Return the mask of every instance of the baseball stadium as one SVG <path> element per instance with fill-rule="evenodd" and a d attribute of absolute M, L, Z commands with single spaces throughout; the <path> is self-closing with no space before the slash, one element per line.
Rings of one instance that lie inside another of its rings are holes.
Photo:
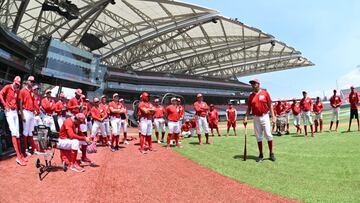
<path fill-rule="evenodd" d="M 326 78 L 321 65 L 315 64 L 311 60 L 321 61 L 319 55 L 309 51 L 308 58 L 288 44 L 288 40 L 305 50 L 306 38 L 288 28 L 273 27 L 291 35 L 283 40 L 243 22 L 237 17 L 229 17 L 232 4 L 235 10 L 244 6 L 244 15 L 249 13 L 245 7 L 260 9 L 251 11 L 261 16 L 260 21 L 270 25 L 276 20 L 265 17 L 269 3 L 233 1 L 221 4 L 209 1 L 131 0 L 0 0 L 0 202 L 360 202 L 359 143 L 360 145 L 358 110 L 360 84 L 347 78 L 358 78 L 352 74 L 342 77 L 344 84 L 333 86 L 319 78 L 310 83 L 311 74 Z M 284 11 L 279 18 L 285 23 L 296 17 L 284 8 L 297 8 L 287 3 L 283 8 L 274 0 L 273 11 Z M 352 16 L 350 5 L 360 9 L 360 4 L 345 2 L 346 6 L 338 8 Z M 305 17 L 291 23 L 305 25 L 320 20 L 316 17 L 310 20 Z M 324 83 L 323 89 L 310 89 L 308 85 L 319 86 Z M 331 13 L 328 5 L 322 13 Z M 298 91 L 295 96 L 288 91 Z M 281 83 L 281 89 L 277 88 L 276 83 Z"/>

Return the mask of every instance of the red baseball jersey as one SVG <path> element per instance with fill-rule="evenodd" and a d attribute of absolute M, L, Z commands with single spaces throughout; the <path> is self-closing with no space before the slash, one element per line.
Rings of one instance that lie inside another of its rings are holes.
<path fill-rule="evenodd" d="M 84 141 L 86 140 L 86 136 L 81 132 L 80 125 L 75 125 L 73 116 L 71 117 L 66 119 L 60 129 L 59 136 L 60 139 L 75 139 L 79 140 Z"/>
<path fill-rule="evenodd" d="M 173 105 L 170 105 L 166 107 L 166 111 L 168 120 L 171 121 L 175 122 L 179 121 L 180 117 L 180 113 L 179 109 L 180 110 L 177 106 Z"/>
<path fill-rule="evenodd" d="M 39 115 L 40 113 L 40 97 L 35 95 L 34 98 L 34 105 L 35 115 Z"/>
<path fill-rule="evenodd" d="M 165 109 L 162 105 L 157 105 L 159 106 L 155 106 L 155 110 L 154 117 L 157 118 L 162 118 L 164 117 Z"/>
<path fill-rule="evenodd" d="M 217 124 L 218 122 L 219 117 L 218 114 L 217 110 L 213 109 L 215 110 L 210 110 L 208 113 L 208 119 L 210 123 L 212 123 Z"/>
<path fill-rule="evenodd" d="M 146 102 L 142 101 L 139 104 L 138 109 L 139 107 L 140 113 L 140 118 L 142 118 L 151 119 L 154 113 L 145 113 L 143 110 L 143 109 L 148 108 L 153 108 L 153 106 L 150 102 Z"/>
<path fill-rule="evenodd" d="M 236 119 L 236 114 L 237 112 L 235 108 L 229 108 L 226 110 L 227 116 L 228 121 L 235 121 Z"/>
<path fill-rule="evenodd" d="M 104 118 L 107 118 L 109 116 L 110 112 L 108 104 L 101 103 L 99 106 L 99 107 L 103 113 L 104 114 Z"/>
<path fill-rule="evenodd" d="M 83 101 L 80 99 L 79 100 L 75 97 L 74 97 L 70 99 L 67 106 L 68 110 L 70 110 L 73 115 L 77 114 L 78 112 L 79 114 L 79 108 L 75 107 L 81 104 L 80 103 Z"/>
<path fill-rule="evenodd" d="M 358 93 L 356 92 L 352 93 L 350 93 L 349 96 L 349 100 L 351 109 L 358 109 L 359 97 Z"/>
<path fill-rule="evenodd" d="M 257 116 L 261 116 L 269 112 L 269 103 L 271 103 L 271 98 L 268 92 L 264 90 L 260 90 L 260 91 L 256 93 L 254 92 L 251 94 L 250 95 L 248 101 L 248 106 L 250 109 L 250 113 L 251 111 L 253 115 Z"/>
<path fill-rule="evenodd" d="M 41 102 L 41 107 L 42 107 L 46 114 L 51 115 L 52 115 L 55 110 L 55 103 L 53 99 L 50 98 L 46 98 L 46 97 L 42 99 Z"/>
<path fill-rule="evenodd" d="M 128 111 L 125 105 L 124 104 L 120 104 L 122 105 L 122 109 L 125 109 L 125 113 L 121 113 L 120 116 L 122 120 L 123 118 L 123 120 L 127 118 L 128 112 Z"/>
<path fill-rule="evenodd" d="M 291 104 L 287 102 L 284 102 L 285 110 L 286 113 L 289 113 L 291 110 Z"/>
<path fill-rule="evenodd" d="M 178 105 L 177 108 L 179 109 L 180 119 L 182 119 L 184 117 L 185 113 L 184 107 L 182 105 Z"/>
<path fill-rule="evenodd" d="M 316 113 L 317 114 L 322 112 L 324 107 L 322 102 L 320 100 L 319 102 L 315 102 L 313 106 L 313 110 L 315 114 Z"/>
<path fill-rule="evenodd" d="M 64 108 L 66 108 L 66 102 L 65 104 L 62 100 L 58 100 L 55 104 L 55 111 L 58 116 L 64 116 L 65 118 L 66 114 L 66 111 L 63 111 Z"/>
<path fill-rule="evenodd" d="M 196 128 L 197 124 L 196 123 L 196 119 L 194 118 L 190 121 L 191 127 L 192 128 Z"/>
<path fill-rule="evenodd" d="M 340 97 L 340 96 L 335 95 L 337 96 L 332 96 L 330 99 L 330 103 L 333 108 L 340 107 L 342 102 L 341 98 Z"/>
<path fill-rule="evenodd" d="M 94 105 L 91 109 L 91 116 L 93 119 L 93 120 L 97 121 L 101 121 L 101 119 L 105 112 L 103 112 L 103 111 L 100 107 L 96 107 Z"/>
<path fill-rule="evenodd" d="M 300 106 L 301 110 L 306 111 L 310 111 L 311 109 L 312 102 L 311 98 L 307 97 L 306 98 L 302 98 L 300 102 Z"/>
<path fill-rule="evenodd" d="M 190 130 L 191 126 L 191 124 L 187 125 L 185 122 L 183 125 L 182 123 L 181 130 L 187 132 Z"/>
<path fill-rule="evenodd" d="M 204 117 L 207 115 L 207 110 L 208 112 L 209 107 L 206 102 L 202 101 L 203 102 L 196 102 L 193 104 L 196 114 L 196 115 Z"/>
<path fill-rule="evenodd" d="M 278 103 L 276 106 L 275 111 L 276 109 L 276 115 L 281 115 L 285 113 L 286 113 L 286 105 L 285 107 L 284 103 Z"/>
<path fill-rule="evenodd" d="M 12 84 L 9 84 L 5 86 L 0 92 L 1 97 L 1 101 L 4 106 L 14 110 L 17 109 L 18 109 L 17 100 L 19 94 L 19 90 L 15 90 L 15 89 Z"/>
<path fill-rule="evenodd" d="M 22 88 L 19 93 L 19 98 L 21 102 L 22 100 L 22 108 L 33 112 L 35 110 L 34 105 L 34 94 L 32 89 L 30 90 L 26 87 Z"/>
<path fill-rule="evenodd" d="M 122 104 L 118 102 L 117 103 L 113 101 L 109 103 L 109 110 L 111 106 L 114 110 L 120 110 L 122 108 Z M 120 118 L 120 115 L 121 114 L 117 113 L 110 112 L 110 116 L 111 116 L 115 117 Z"/>
<path fill-rule="evenodd" d="M 296 116 L 301 112 L 300 103 L 299 102 L 295 102 L 294 104 L 293 102 L 291 106 L 292 114 Z"/>

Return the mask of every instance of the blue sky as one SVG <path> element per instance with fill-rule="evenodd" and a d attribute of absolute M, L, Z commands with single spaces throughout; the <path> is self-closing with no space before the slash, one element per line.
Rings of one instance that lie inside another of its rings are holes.
<path fill-rule="evenodd" d="M 249 1 L 231 0 L 185 0 L 185 2 L 195 4 L 216 10 L 226 17 L 237 18 L 242 22 L 250 26 L 255 27 L 269 34 L 302 52 L 302 54 L 316 64 L 315 66 L 296 69 L 292 69 L 280 72 L 275 72 L 240 78 L 240 80 L 245 82 L 254 77 L 259 78 L 262 82 L 262 86 L 267 88 L 274 99 L 280 98 L 285 99 L 297 97 L 301 97 L 301 90 L 308 90 L 310 97 L 323 96 L 323 91 L 327 95 L 331 94 L 332 89 L 337 88 L 337 84 L 340 89 L 351 85 L 360 86 L 360 66 L 360 1 L 352 0 L 335 1 L 315 0 L 304 0 L 300 1 L 290 0 L 253 0 Z"/>

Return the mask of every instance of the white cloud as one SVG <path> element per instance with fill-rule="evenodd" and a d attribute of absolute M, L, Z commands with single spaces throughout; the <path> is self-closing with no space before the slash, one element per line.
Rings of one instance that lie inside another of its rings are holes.
<path fill-rule="evenodd" d="M 340 89 L 347 89 L 352 85 L 354 85 L 356 87 L 360 86 L 360 66 L 357 66 L 357 68 L 353 70 L 352 70 L 339 78 L 338 80 L 338 84 Z"/>

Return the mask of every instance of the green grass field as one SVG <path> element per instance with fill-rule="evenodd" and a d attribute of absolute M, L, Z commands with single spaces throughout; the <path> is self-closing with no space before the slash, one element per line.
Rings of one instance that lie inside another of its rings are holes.
<path fill-rule="evenodd" d="M 202 165 L 240 182 L 246 183 L 259 189 L 290 198 L 308 202 L 360 202 L 360 133 L 356 131 L 357 127 L 353 120 L 353 132 L 349 133 L 345 133 L 348 127 L 341 127 L 338 133 L 334 132 L 328 133 L 329 121 L 331 115 L 327 112 L 324 117 L 325 123 L 324 132 L 320 134 L 316 134 L 315 138 L 300 136 L 293 134 L 280 137 L 274 136 L 274 151 L 277 158 L 277 162 L 272 162 L 268 160 L 258 163 L 254 160 L 258 155 L 258 151 L 253 129 L 249 129 L 247 146 L 248 152 L 248 160 L 243 162 L 244 132 L 243 126 L 238 125 L 238 136 L 222 137 L 211 137 L 213 145 L 208 145 L 198 146 L 196 138 L 183 139 L 184 148 L 179 149 L 175 149 L 175 151 Z M 348 119 L 348 112 L 341 113 L 341 122 L 347 125 Z M 264 141 L 265 157 L 268 157 L 267 143 Z"/>

